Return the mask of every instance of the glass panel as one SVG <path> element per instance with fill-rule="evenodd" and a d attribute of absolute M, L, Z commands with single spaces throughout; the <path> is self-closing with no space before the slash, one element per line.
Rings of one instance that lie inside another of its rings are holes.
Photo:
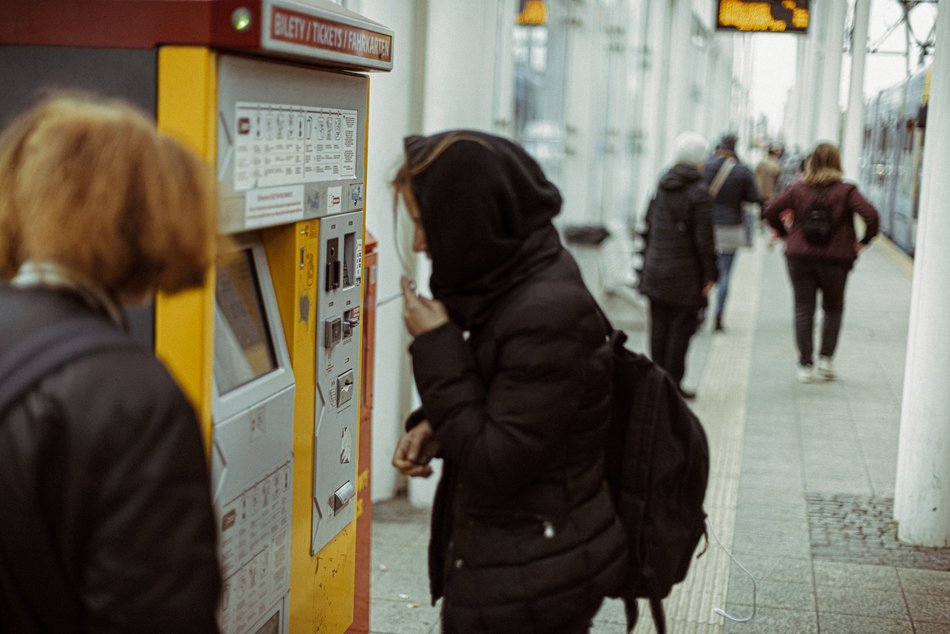
<path fill-rule="evenodd" d="M 263 305 L 260 286 L 251 250 L 246 249 L 219 257 L 217 267 L 214 361 L 214 376 L 219 391 L 222 395 L 278 368 Z"/>
<path fill-rule="evenodd" d="M 564 153 L 564 100 L 567 42 L 567 12 L 562 2 L 547 2 L 547 21 L 543 24 L 528 26 L 514 25 L 512 57 L 514 64 L 515 98 L 515 114 L 514 137 L 541 165 L 549 179 L 558 184 Z"/>

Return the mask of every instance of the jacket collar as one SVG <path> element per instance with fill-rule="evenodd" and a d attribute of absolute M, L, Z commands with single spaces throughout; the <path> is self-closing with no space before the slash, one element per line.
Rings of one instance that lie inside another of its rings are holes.
<path fill-rule="evenodd" d="M 40 287 L 71 291 L 82 298 L 89 306 L 96 310 L 104 313 L 123 330 L 128 330 L 128 326 L 123 309 L 105 290 L 90 281 L 81 279 L 54 262 L 35 262 L 28 260 L 21 265 L 16 275 L 10 282 L 14 286 L 23 288 Z"/>

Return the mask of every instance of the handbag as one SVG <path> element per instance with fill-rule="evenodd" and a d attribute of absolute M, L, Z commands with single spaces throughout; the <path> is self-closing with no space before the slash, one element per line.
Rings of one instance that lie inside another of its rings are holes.
<path fill-rule="evenodd" d="M 749 241 L 750 236 L 744 223 L 740 223 L 733 225 L 714 225 L 715 238 L 716 248 L 717 252 L 733 252 L 742 247 L 752 246 Z"/>

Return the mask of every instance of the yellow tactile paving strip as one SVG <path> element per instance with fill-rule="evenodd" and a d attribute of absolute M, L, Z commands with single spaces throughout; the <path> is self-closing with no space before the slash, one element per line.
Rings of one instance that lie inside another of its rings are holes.
<path fill-rule="evenodd" d="M 755 249 L 743 249 L 735 261 L 725 322 L 728 332 L 714 336 L 693 407 L 703 423 L 708 437 L 711 455 L 710 478 L 706 496 L 705 508 L 723 545 L 731 550 L 733 537 L 746 410 L 746 398 L 755 321 L 758 310 L 760 276 L 765 249 L 761 237 Z M 686 580 L 675 587 L 672 593 L 664 602 L 669 631 L 673 634 L 700 634 L 721 632 L 724 619 L 713 611 L 715 607 L 725 608 L 731 560 L 710 534 L 709 548 L 701 558 L 693 562 Z M 639 633 L 655 632 L 647 604 L 642 604 L 643 614 L 634 632 Z"/>

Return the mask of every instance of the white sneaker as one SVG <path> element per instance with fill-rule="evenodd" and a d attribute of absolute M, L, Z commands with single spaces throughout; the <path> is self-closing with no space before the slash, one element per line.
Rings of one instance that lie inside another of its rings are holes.
<path fill-rule="evenodd" d="M 815 382 L 816 378 L 814 370 L 812 366 L 798 365 L 797 370 L 797 377 L 800 383 L 810 383 Z"/>
<path fill-rule="evenodd" d="M 820 356 L 818 361 L 816 373 L 822 379 L 830 381 L 835 379 L 836 375 L 831 357 L 825 356 Z"/>

